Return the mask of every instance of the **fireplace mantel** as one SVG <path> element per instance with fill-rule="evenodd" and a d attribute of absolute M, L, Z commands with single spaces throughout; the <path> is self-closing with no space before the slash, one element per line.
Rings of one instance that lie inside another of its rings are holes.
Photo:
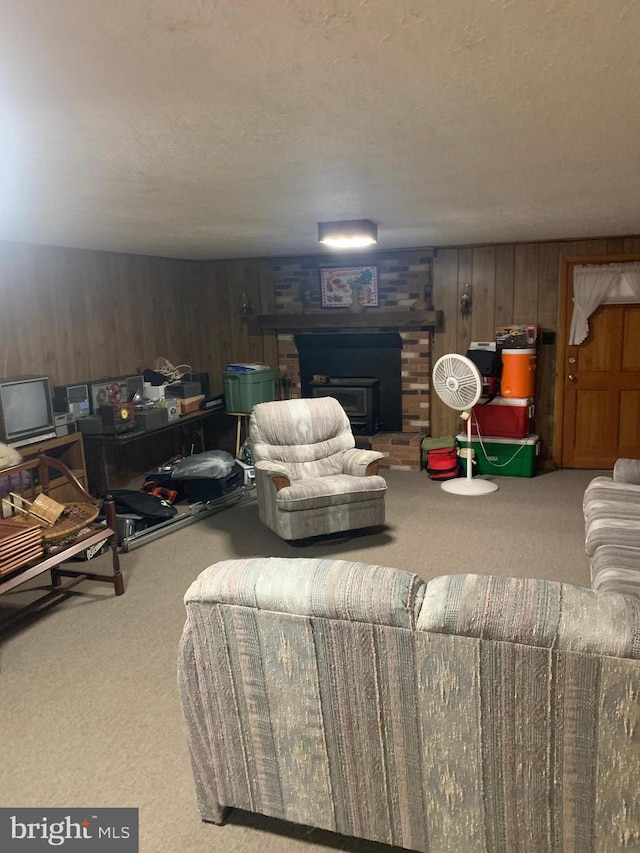
<path fill-rule="evenodd" d="M 344 312 L 336 309 L 327 309 L 326 311 L 295 314 L 273 314 L 257 316 L 250 321 L 258 331 L 278 330 L 296 331 L 316 328 L 331 329 L 390 328 L 395 329 L 418 328 L 442 329 L 443 312 L 438 310 L 422 311 L 393 311 L 365 310 L 361 313 Z"/>

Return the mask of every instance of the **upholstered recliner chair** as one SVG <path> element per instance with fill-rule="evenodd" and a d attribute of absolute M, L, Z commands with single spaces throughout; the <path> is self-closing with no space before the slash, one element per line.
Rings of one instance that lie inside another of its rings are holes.
<path fill-rule="evenodd" d="M 355 448 L 355 441 L 347 415 L 338 401 L 332 397 L 260 403 L 253 408 L 250 418 L 249 439 L 254 460 L 259 514 L 262 521 L 285 540 L 294 540 L 320 535 L 380 525 L 384 523 L 386 482 L 377 472 L 382 453 Z"/>

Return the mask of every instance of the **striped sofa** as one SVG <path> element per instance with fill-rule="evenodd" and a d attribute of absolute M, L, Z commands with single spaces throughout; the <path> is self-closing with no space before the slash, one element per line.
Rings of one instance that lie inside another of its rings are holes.
<path fill-rule="evenodd" d="M 640 596 L 640 460 L 622 458 L 615 463 L 611 476 L 597 476 L 586 487 L 583 504 L 585 523 L 585 547 L 590 559 L 592 587 L 601 592 L 615 591 Z"/>
<path fill-rule="evenodd" d="M 429 853 L 615 853 L 640 849 L 640 601 L 618 593 L 600 593 L 555 582 L 472 575 L 444 576 L 427 583 L 407 571 L 353 562 L 300 558 L 261 558 L 220 562 L 205 570 L 185 594 L 187 617 L 179 651 L 179 682 L 200 816 L 206 822 L 221 823 L 230 807 Z"/>

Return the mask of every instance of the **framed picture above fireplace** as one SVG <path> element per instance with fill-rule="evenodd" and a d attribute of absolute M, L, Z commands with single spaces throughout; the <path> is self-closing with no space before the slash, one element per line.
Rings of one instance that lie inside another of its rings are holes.
<path fill-rule="evenodd" d="M 332 308 L 347 307 L 358 303 L 361 307 L 378 306 L 378 275 L 376 266 L 360 266 L 358 267 L 337 267 L 320 269 L 321 287 L 321 304 L 323 308 Z"/>

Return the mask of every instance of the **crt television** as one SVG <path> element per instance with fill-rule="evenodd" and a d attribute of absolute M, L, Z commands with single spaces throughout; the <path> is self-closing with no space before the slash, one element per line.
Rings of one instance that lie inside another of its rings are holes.
<path fill-rule="evenodd" d="M 19 447 L 56 437 L 54 416 L 49 378 L 45 376 L 23 376 L 25 377 L 0 378 L 0 440 L 10 446 Z"/>

